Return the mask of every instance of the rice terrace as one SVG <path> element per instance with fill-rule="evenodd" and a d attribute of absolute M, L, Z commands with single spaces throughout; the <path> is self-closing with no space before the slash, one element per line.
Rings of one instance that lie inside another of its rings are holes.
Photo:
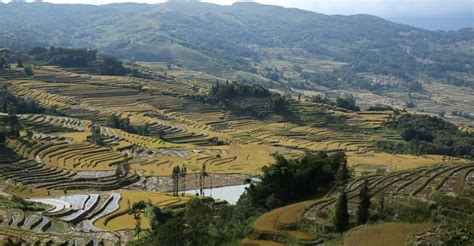
<path fill-rule="evenodd" d="M 0 245 L 248 245 L 471 245 L 474 240 L 474 33 L 472 27 L 448 31 L 433 31 L 388 21 L 371 15 L 327 15 L 299 9 L 245 2 L 223 5 L 194 1 L 170 1 L 155 4 L 119 3 L 101 5 L 44 3 L 40 1 L 0 1 Z"/>

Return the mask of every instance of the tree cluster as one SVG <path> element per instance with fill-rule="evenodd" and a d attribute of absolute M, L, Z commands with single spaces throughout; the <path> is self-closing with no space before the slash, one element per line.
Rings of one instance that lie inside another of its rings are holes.
<path fill-rule="evenodd" d="M 217 82 L 212 86 L 208 95 L 200 99 L 205 102 L 233 111 L 234 113 L 241 114 L 258 118 L 266 118 L 272 113 L 285 116 L 286 115 L 291 114 L 288 109 L 289 103 L 285 97 L 271 92 L 267 89 L 259 85 L 251 85 L 235 82 L 229 82 L 223 83 Z"/>
<path fill-rule="evenodd" d="M 77 48 L 60 48 L 52 47 L 48 48 L 40 47 L 35 47 L 28 52 L 28 55 L 35 61 L 63 67 L 86 68 L 92 68 L 93 71 L 101 75 L 110 75 L 123 76 L 128 75 L 136 77 L 147 77 L 136 68 L 128 68 L 124 66 L 121 60 L 111 56 L 98 57 L 96 50 Z M 29 68 L 25 67 L 25 73 L 30 75 Z"/>
<path fill-rule="evenodd" d="M 389 106 L 390 105 L 377 104 L 373 106 L 371 106 L 366 110 L 369 111 L 392 111 L 394 110 L 393 107 Z"/>
<path fill-rule="evenodd" d="M 325 153 L 312 153 L 308 152 L 302 157 L 298 159 L 287 159 L 281 155 L 275 154 L 275 163 L 263 169 L 263 174 L 260 182 L 251 185 L 247 191 L 250 198 L 255 207 L 261 207 L 267 209 L 272 209 L 289 203 L 298 200 L 322 194 L 336 184 L 336 179 L 340 178 L 341 183 L 346 182 L 350 175 L 347 165 L 347 160 L 345 154 L 340 152 L 329 155 Z"/>
<path fill-rule="evenodd" d="M 401 137 L 407 142 L 402 143 L 384 142 L 380 142 L 379 146 L 384 149 L 396 152 L 405 152 L 417 154 L 436 154 L 472 158 L 474 157 L 474 133 L 460 131 L 457 126 L 438 117 L 434 117 L 426 115 L 418 115 L 404 114 L 396 120 L 386 123 L 385 126 L 399 132 Z"/>
<path fill-rule="evenodd" d="M 126 68 L 125 68 L 120 60 L 116 58 L 112 57 L 106 57 L 102 60 L 97 62 L 98 64 L 98 73 L 102 75 L 112 75 L 123 76 L 127 75 L 130 71 Z"/>
<path fill-rule="evenodd" d="M 121 129 L 129 133 L 141 135 L 146 135 L 150 132 L 148 132 L 148 127 L 147 125 L 139 126 L 133 126 L 128 118 L 122 118 L 118 116 L 114 115 L 112 115 L 107 118 L 106 125 L 113 128 Z"/>
<path fill-rule="evenodd" d="M 271 97 L 271 92 L 267 89 L 261 86 L 257 85 L 247 85 L 242 83 L 232 82 L 227 82 L 224 83 L 217 82 L 213 84 L 209 93 L 209 96 L 222 100 L 230 99 L 238 97 L 255 97 L 259 98 L 266 97 Z"/>
<path fill-rule="evenodd" d="M 360 107 L 357 106 L 355 98 L 351 96 L 347 96 L 345 97 L 340 97 L 336 99 L 336 106 L 342 108 L 354 111 L 360 111 Z"/>
<path fill-rule="evenodd" d="M 90 67 L 91 63 L 97 60 L 97 51 L 95 50 L 84 49 L 74 48 L 60 48 L 52 47 L 48 48 L 40 47 L 35 47 L 28 52 L 29 55 L 33 57 L 34 60 L 44 62 L 48 64 L 55 65 L 63 67 Z"/>
<path fill-rule="evenodd" d="M 228 205 L 227 203 L 217 202 L 210 198 L 193 199 L 187 203 L 185 208 L 177 210 L 160 209 L 159 207 L 148 204 L 144 211 L 150 221 L 151 228 L 146 233 L 142 233 L 131 245 L 162 245 L 185 246 L 191 245 L 195 246 L 220 245 L 237 245 L 241 239 L 251 232 L 251 221 L 261 212 L 248 205 L 248 200 L 244 195 L 236 205 Z M 142 210 L 143 205 L 135 205 L 141 210 L 131 210 L 132 214 Z M 137 228 L 141 224 L 137 219 Z M 141 231 L 140 229 L 135 231 Z"/>
<path fill-rule="evenodd" d="M 356 111 L 360 111 L 360 107 L 357 106 L 354 96 L 350 95 L 351 94 L 347 94 L 342 97 L 338 97 L 335 102 L 331 101 L 328 97 L 319 95 L 315 96 L 312 97 L 312 101 L 316 103 L 320 103 L 330 105 L 349 110 Z"/>
<path fill-rule="evenodd" d="M 16 115 L 9 115 L 3 116 L 5 115 L 0 115 L 0 144 L 4 143 L 7 137 L 15 138 L 20 136 L 20 130 L 22 126 L 21 125 Z"/>
<path fill-rule="evenodd" d="M 14 114 L 20 114 L 31 113 L 36 114 L 43 113 L 47 110 L 41 106 L 35 101 L 31 99 L 24 99 L 20 97 L 17 97 L 9 92 L 7 87 L 5 85 L 0 91 L 0 100 L 1 112 L 5 113 Z"/>

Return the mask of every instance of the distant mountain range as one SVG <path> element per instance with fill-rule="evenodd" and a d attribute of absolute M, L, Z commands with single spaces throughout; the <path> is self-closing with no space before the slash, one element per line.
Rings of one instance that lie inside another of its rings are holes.
<path fill-rule="evenodd" d="M 170 2 L 155 5 L 125 3 L 99 6 L 87 5 L 32 3 L 0 4 L 0 45 L 14 50 L 25 50 L 37 46 L 88 47 L 123 58 L 145 61 L 163 61 L 218 75 L 239 71 L 272 77 L 272 61 L 287 59 L 290 53 L 293 58 L 291 64 L 298 65 L 309 59 L 332 60 L 350 65 L 350 73 L 366 72 L 395 75 L 406 79 L 421 72 L 446 79 L 450 72 L 472 73 L 474 65 L 474 32 L 472 28 L 448 32 L 435 32 L 395 23 L 371 15 L 327 15 L 296 9 L 250 3 L 237 3 L 230 6 L 224 6 L 206 3 L 182 3 Z"/>

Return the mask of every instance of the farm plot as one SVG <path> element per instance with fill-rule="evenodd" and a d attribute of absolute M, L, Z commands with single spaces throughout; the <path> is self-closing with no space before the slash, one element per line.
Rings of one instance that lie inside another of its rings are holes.
<path fill-rule="evenodd" d="M 106 245 L 115 245 L 114 242 L 119 241 L 118 240 L 106 232 L 91 233 L 86 235 L 78 231 L 74 230 L 70 224 L 60 220 L 45 216 L 38 212 L 24 212 L 18 209 L 2 209 L 0 212 L 0 235 L 6 235 L 11 236 L 14 238 L 20 238 L 35 245 L 95 245 L 99 244 Z"/>
<path fill-rule="evenodd" d="M 466 181 L 474 171 L 474 163 L 466 164 L 451 164 L 423 167 L 395 172 L 385 175 L 376 175 L 364 176 L 351 180 L 347 186 L 349 213 L 355 213 L 358 203 L 358 192 L 364 181 L 367 180 L 374 198 L 383 195 L 395 199 L 403 199 L 409 197 L 415 197 L 425 200 L 430 200 L 433 192 L 441 192 L 449 195 L 460 191 L 465 187 L 473 188 L 474 182 L 468 183 Z M 288 205 L 271 211 L 258 218 L 254 224 L 255 232 L 251 239 L 247 239 L 243 242 L 251 242 L 256 238 L 255 245 L 263 245 L 267 242 L 287 243 L 292 240 L 316 240 L 305 232 L 298 229 L 303 220 L 307 223 L 314 223 L 323 226 L 331 226 L 329 215 L 336 202 L 336 191 L 332 191 L 319 200 L 309 200 Z M 381 238 L 392 238 L 397 246 L 404 243 L 408 235 L 417 232 L 424 232 L 435 226 L 434 224 L 403 224 L 385 223 L 385 224 L 362 227 L 348 233 L 344 240 L 346 245 L 379 245 Z M 373 237 L 361 236 L 376 233 L 381 236 Z M 387 235 L 391 231 L 394 235 Z"/>
<path fill-rule="evenodd" d="M 251 236 L 259 239 L 259 245 L 265 245 L 264 241 L 272 242 L 276 242 L 288 244 L 290 242 L 302 242 L 316 240 L 312 236 L 307 233 L 298 230 L 298 217 L 299 213 L 308 207 L 321 202 L 317 200 L 311 200 L 293 204 L 276 209 L 266 213 L 259 217 L 255 222 L 254 226 L 256 235 Z"/>
<path fill-rule="evenodd" d="M 83 75 L 54 68 L 45 68 L 42 75 L 33 80 L 18 79 L 17 88 L 12 93 L 45 101 L 35 90 L 39 90 L 75 101 L 59 107 L 68 112 L 73 112 L 75 117 L 33 116 L 21 116 L 22 120 L 31 127 L 40 126 L 39 132 L 47 131 L 48 127 L 54 128 L 63 137 L 78 142 L 83 142 L 91 125 L 90 119 L 103 124 L 111 114 L 130 119 L 132 126 L 148 125 L 149 136 L 141 136 L 102 126 L 100 133 L 106 137 L 106 141 L 117 151 L 125 150 L 135 145 L 146 149 L 179 148 L 191 151 L 203 149 L 225 150 L 221 157 L 201 156 L 196 155 L 189 158 L 177 158 L 165 156 L 150 157 L 148 162 L 153 164 L 144 166 L 133 164 L 137 169 L 143 169 L 147 175 L 165 174 L 175 165 L 190 165 L 193 170 L 204 163 L 198 163 L 197 158 L 209 157 L 210 162 L 214 161 L 211 169 L 220 172 L 250 172 L 259 173 L 259 168 L 272 162 L 268 156 L 276 150 L 284 152 L 321 151 L 346 151 L 351 165 L 355 166 L 358 173 L 371 172 L 381 168 L 394 170 L 443 162 L 442 158 L 437 156 L 423 156 L 393 155 L 378 152 L 376 143 L 381 140 L 400 141 L 400 137 L 392 132 L 379 128 L 382 123 L 393 118 L 394 112 L 349 112 L 332 106 L 305 101 L 291 100 L 290 110 L 304 122 L 299 124 L 297 119 L 283 119 L 276 117 L 263 121 L 230 114 L 182 95 L 200 95 L 209 89 L 208 85 L 198 82 L 182 81 L 166 77 L 154 81 L 127 77 Z M 92 163 L 93 156 L 81 160 L 81 164 L 71 163 L 76 157 L 67 158 L 67 165 L 80 169 L 105 169 L 112 163 L 102 160 Z M 106 153 L 101 154 L 101 158 L 110 159 Z M 215 144 L 225 144 L 229 146 L 208 146 Z M 252 154 L 251 149 L 256 149 L 259 154 Z M 50 71 L 52 79 L 44 76 Z M 65 131 L 80 131 L 71 133 Z"/>
<path fill-rule="evenodd" d="M 31 142 L 23 139 L 21 140 L 9 140 L 7 146 L 23 157 L 50 166 L 72 170 L 112 170 L 114 165 L 127 161 L 129 158 L 122 154 L 112 151 L 108 148 L 100 147 L 90 143 L 69 143 L 65 141 L 39 141 Z"/>
<path fill-rule="evenodd" d="M 136 175 L 131 175 L 120 178 L 113 174 L 109 176 L 101 177 L 79 177 L 75 171 L 49 166 L 30 160 L 23 159 L 10 150 L 5 148 L 0 148 L 0 176 L 2 179 L 9 180 L 21 185 L 44 189 L 63 190 L 91 189 L 102 190 L 110 190 L 122 187 L 138 181 L 139 177 Z"/>
<path fill-rule="evenodd" d="M 50 209 L 41 214 L 45 216 L 68 223 L 78 230 L 87 232 L 100 230 L 93 226 L 94 222 L 110 214 L 119 209 L 119 202 L 122 196 L 118 193 L 100 193 L 98 194 L 90 194 L 84 195 L 80 194 L 56 197 L 40 198 L 27 199 L 30 201 L 45 204 L 50 206 Z"/>
<path fill-rule="evenodd" d="M 365 226 L 361 228 L 357 228 L 349 232 L 344 238 L 344 245 L 359 245 L 374 246 L 379 245 L 383 243 L 383 245 L 392 246 L 404 245 L 409 236 L 425 232 L 436 227 L 436 224 L 426 223 L 417 224 L 403 223 L 384 223 L 382 224 Z"/>
<path fill-rule="evenodd" d="M 173 196 L 161 193 L 157 193 L 138 191 L 122 190 L 118 192 L 122 195 L 119 204 L 119 208 L 112 213 L 95 221 L 94 226 L 105 230 L 112 231 L 127 229 L 131 229 L 135 227 L 135 223 L 132 215 L 128 214 L 129 210 L 134 203 L 141 201 L 149 202 L 159 206 L 162 208 L 174 208 L 184 206 L 184 203 L 192 198 L 189 197 L 173 197 Z M 142 228 L 149 228 L 150 223 L 142 213 Z"/>
<path fill-rule="evenodd" d="M 364 179 L 367 179 L 374 197 L 384 195 L 388 195 L 396 199 L 401 199 L 409 197 L 415 197 L 426 200 L 430 200 L 431 194 L 435 191 L 448 194 L 454 192 L 454 189 L 446 189 L 454 183 L 456 183 L 458 192 L 460 190 L 459 186 L 470 186 L 463 182 L 461 173 L 465 174 L 474 168 L 474 163 L 466 164 L 451 164 L 423 167 L 415 169 L 396 172 L 391 173 L 387 175 L 373 175 L 366 178 L 360 178 L 351 183 L 347 186 L 349 210 L 353 212 L 357 205 L 357 199 L 358 190 Z M 333 199 L 323 206 L 319 205 L 311 207 L 305 214 L 305 218 L 316 221 L 324 221 L 323 217 L 334 205 L 336 199 Z"/>

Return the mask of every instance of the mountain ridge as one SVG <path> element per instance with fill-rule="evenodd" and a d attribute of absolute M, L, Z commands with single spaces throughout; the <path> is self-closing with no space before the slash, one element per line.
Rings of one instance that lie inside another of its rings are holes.
<path fill-rule="evenodd" d="M 422 73 L 444 70 L 448 72 L 472 72 L 474 53 L 467 48 L 474 42 L 474 28 L 448 32 L 440 31 L 435 32 L 396 23 L 371 15 L 327 15 L 304 10 L 252 3 L 238 3 L 228 6 L 205 3 L 179 3 L 169 2 L 157 4 L 137 4 L 133 3 L 102 5 L 78 5 L 41 3 L 29 4 L 21 3 L 7 4 L 0 8 L 0 46 L 12 49 L 27 49 L 38 46 L 81 47 L 94 49 L 123 58 L 142 61 L 157 61 L 180 65 L 196 70 L 219 76 L 236 71 L 267 74 L 265 61 L 276 60 L 270 53 L 289 51 L 292 56 L 344 62 L 351 65 L 351 73 L 367 72 L 392 75 L 406 79 Z M 418 60 L 431 60 L 433 64 L 422 64 Z M 447 78 L 449 74 L 443 73 L 437 77 Z M 460 52 L 456 46 L 467 47 Z M 450 66 L 454 62 L 459 64 Z"/>

